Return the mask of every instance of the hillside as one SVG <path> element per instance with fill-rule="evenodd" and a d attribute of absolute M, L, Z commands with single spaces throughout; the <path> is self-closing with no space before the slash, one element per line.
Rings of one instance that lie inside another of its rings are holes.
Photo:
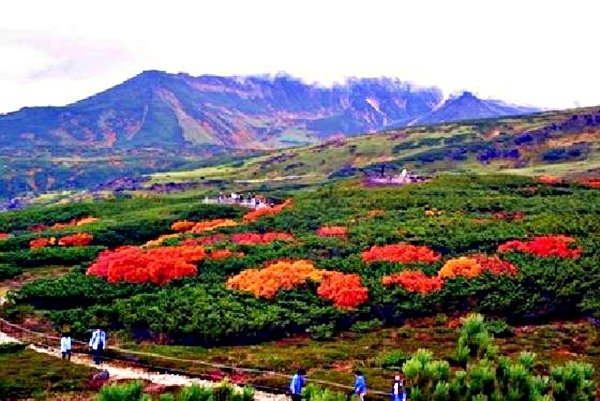
<path fill-rule="evenodd" d="M 441 92 L 436 88 L 422 88 L 394 79 L 350 79 L 346 83 L 325 87 L 309 84 L 287 76 L 266 77 L 254 76 L 246 77 L 192 76 L 185 74 L 170 74 L 158 71 L 147 71 L 103 92 L 65 107 L 47 107 L 25 108 L 19 111 L 0 116 L 0 148 L 29 148 L 33 146 L 78 153 L 91 146 L 98 148 L 170 148 L 193 147 L 210 145 L 228 148 L 277 148 L 313 143 L 338 135 L 354 135 L 407 125 L 419 121 L 436 122 L 460 119 L 522 114 L 533 110 L 509 106 L 500 107 L 497 102 L 477 99 L 470 94 L 467 104 L 453 101 L 452 112 L 435 111 L 442 100 Z M 471 103 L 477 103 L 479 108 L 473 107 Z"/>
<path fill-rule="evenodd" d="M 309 84 L 287 76 L 267 77 L 230 77 L 208 76 L 193 77 L 186 74 L 172 74 L 156 71 L 147 71 L 99 94 L 64 107 L 27 108 L 0 117 L 0 147 L 41 146 L 46 147 L 66 147 L 74 151 L 90 145 L 101 148 L 131 148 L 150 147 L 175 148 L 211 145 L 232 148 L 275 148 L 293 145 L 313 143 L 333 135 L 349 135 L 377 131 L 392 125 L 402 125 L 431 111 L 443 98 L 437 88 L 417 88 L 407 83 L 389 79 L 352 79 L 344 84 L 327 88 Z"/>
<path fill-rule="evenodd" d="M 327 179 L 378 173 L 383 164 L 389 173 L 406 168 L 425 174 L 447 171 L 490 172 L 503 172 L 526 175 L 538 175 L 547 174 L 563 176 L 597 175 L 600 168 L 600 107 L 593 107 L 554 112 L 547 112 L 526 116 L 476 120 L 427 126 L 420 126 L 388 131 L 379 134 L 332 140 L 313 146 L 283 150 L 222 167 L 181 172 L 158 174 L 154 176 L 153 182 L 194 181 L 201 177 L 216 179 L 230 179 L 258 182 L 273 182 L 285 179 L 300 182 L 315 182 Z"/>

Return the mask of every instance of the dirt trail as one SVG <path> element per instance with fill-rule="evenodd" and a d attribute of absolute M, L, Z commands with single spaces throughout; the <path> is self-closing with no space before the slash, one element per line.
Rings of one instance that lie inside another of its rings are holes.
<path fill-rule="evenodd" d="M 71 363 L 93 367 L 108 370 L 111 380 L 145 380 L 157 384 L 168 386 L 188 386 L 193 384 L 197 384 L 208 387 L 217 385 L 216 383 L 209 381 L 182 375 L 156 373 L 145 369 L 128 366 L 123 362 L 117 364 L 110 362 L 105 362 L 98 366 L 94 364 L 91 358 L 87 356 L 78 354 L 74 354 L 71 359 Z M 288 396 L 281 394 L 273 394 L 260 391 L 255 391 L 255 400 L 260 401 L 288 401 Z M 27 347 L 36 352 L 59 358 L 60 354 L 59 349 L 51 349 L 31 345 Z M 12 342 L 21 342 L 19 340 L 1 331 L 0 332 L 0 344 Z M 5 298 L 0 295 L 0 306 L 5 302 Z"/>

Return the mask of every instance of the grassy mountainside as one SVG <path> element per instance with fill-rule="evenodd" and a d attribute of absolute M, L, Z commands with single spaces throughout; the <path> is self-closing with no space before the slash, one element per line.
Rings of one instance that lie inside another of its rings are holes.
<path fill-rule="evenodd" d="M 477 120 L 407 128 L 353 138 L 332 140 L 317 145 L 283 150 L 232 164 L 198 170 L 154 175 L 152 182 L 184 181 L 213 178 L 224 178 L 262 182 L 286 179 L 309 182 L 315 182 L 327 179 L 380 172 L 380 165 L 385 164 L 387 172 L 400 171 L 403 167 L 425 174 L 445 171 L 460 172 L 502 172 L 525 175 L 539 175 L 546 174 L 570 177 L 596 174 L 600 168 L 600 107 L 593 107 L 541 113 L 525 116 Z"/>

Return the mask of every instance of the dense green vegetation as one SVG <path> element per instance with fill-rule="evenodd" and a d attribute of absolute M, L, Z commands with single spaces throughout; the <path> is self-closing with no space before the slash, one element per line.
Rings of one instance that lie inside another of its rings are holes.
<path fill-rule="evenodd" d="M 84 275 L 84 266 L 60 279 L 44 279 L 27 285 L 11 296 L 15 303 L 8 309 L 30 304 L 52 319 L 58 325 L 71 324 L 81 336 L 90 324 L 100 322 L 115 330 L 123 330 L 138 337 L 152 337 L 167 334 L 173 342 L 207 344 L 253 342 L 309 331 L 323 331 L 328 323 L 332 332 L 348 329 L 357 322 L 376 318 L 386 325 L 395 325 L 410 317 L 475 310 L 504 318 L 513 324 L 579 316 L 598 312 L 599 261 L 600 196 L 597 190 L 574 185 L 550 186 L 534 183 L 525 178 L 448 176 L 429 184 L 397 188 L 365 189 L 352 182 L 297 192 L 294 196 L 295 205 L 276 216 L 266 216 L 254 222 L 220 230 L 224 232 L 291 232 L 297 240 L 266 245 L 237 245 L 225 242 L 215 246 L 245 252 L 245 258 L 201 261 L 198 276 L 175 281 L 161 288 L 148 284 L 109 284 L 101 279 Z M 56 208 L 57 220 L 48 219 L 55 211 L 44 213 L 35 209 L 0 217 L 0 226 L 16 235 L 0 244 L 0 261 L 23 267 L 51 263 L 87 264 L 103 245 L 110 248 L 124 244 L 138 244 L 170 231 L 169 226 L 174 220 L 240 216 L 243 211 L 228 207 L 200 205 L 195 198 L 182 196 L 90 203 Z M 385 275 L 416 267 L 387 262 L 365 263 L 359 255 L 370 246 L 404 242 L 428 246 L 443 255 L 439 262 L 415 266 L 431 276 L 450 258 L 480 252 L 493 254 L 500 243 L 547 233 L 575 237 L 583 252 L 579 259 L 543 258 L 514 251 L 502 256 L 519 268 L 516 276 L 485 274 L 470 279 L 458 277 L 448 280 L 442 289 L 426 295 L 407 291 L 400 286 L 382 287 L 381 278 Z M 280 258 L 312 260 L 318 268 L 359 274 L 369 290 L 369 301 L 353 311 L 340 310 L 316 295 L 314 284 L 309 283 L 296 289 L 280 291 L 273 299 L 268 300 L 224 288 L 227 278 L 245 269 L 256 267 Z M 94 234 L 93 247 L 23 250 L 32 235 L 24 231 L 28 225 L 61 221 L 81 215 L 92 215 L 99 218 L 98 222 L 76 229 Z M 323 225 L 340 225 L 349 227 L 348 239 L 318 237 L 314 232 Z M 511 221 L 494 217 L 495 212 L 522 212 L 525 218 Z M 427 217 L 425 211 L 434 208 L 444 213 Z M 382 215 L 368 217 L 372 210 L 382 210 Z"/>
<path fill-rule="evenodd" d="M 19 347 L 4 345 L 0 347 L 0 399 L 7 400 L 27 399 L 33 396 L 42 396 L 47 393 L 60 392 L 76 392 L 86 390 L 88 381 L 95 370 L 87 367 L 75 365 L 51 356 L 40 354 L 30 350 L 23 349 L 23 345 Z"/>

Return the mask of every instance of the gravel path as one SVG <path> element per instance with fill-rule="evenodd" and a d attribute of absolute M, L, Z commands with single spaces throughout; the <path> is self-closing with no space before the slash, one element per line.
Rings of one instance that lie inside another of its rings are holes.
<path fill-rule="evenodd" d="M 157 384 L 168 386 L 188 386 L 194 384 L 209 387 L 217 383 L 209 381 L 182 375 L 156 373 L 144 369 L 124 366 L 124 363 L 119 365 L 109 362 L 104 362 L 99 366 L 95 365 L 90 357 L 78 354 L 74 354 L 71 359 L 71 363 L 93 367 L 108 370 L 111 380 L 121 380 L 125 379 L 134 380 L 145 380 Z M 285 395 L 272 394 L 260 391 L 255 391 L 255 401 L 287 401 L 290 399 Z M 28 348 L 36 352 L 60 358 L 60 353 L 58 349 L 51 349 L 30 345 Z M 0 344 L 20 341 L 0 331 Z M 4 302 L 4 298 L 0 296 L 0 305 Z"/>

